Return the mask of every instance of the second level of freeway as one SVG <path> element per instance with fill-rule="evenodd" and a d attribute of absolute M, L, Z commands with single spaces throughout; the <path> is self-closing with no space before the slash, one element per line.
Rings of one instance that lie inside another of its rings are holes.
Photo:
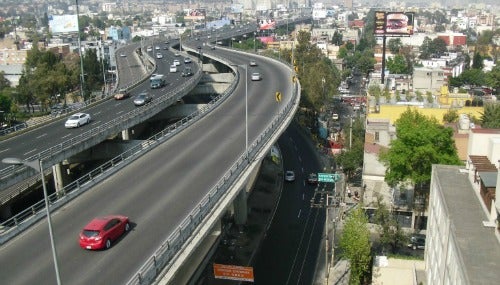
<path fill-rule="evenodd" d="M 59 265 L 63 283 L 82 284 L 104 283 L 109 284 L 125 284 L 163 241 L 175 231 L 184 219 L 220 180 L 241 154 L 245 152 L 245 134 L 248 130 L 248 145 L 251 146 L 272 123 L 276 117 L 292 104 L 293 84 L 291 80 L 292 72 L 289 67 L 269 59 L 249 56 L 259 61 L 259 72 L 267 75 L 262 81 L 252 82 L 247 76 L 249 55 L 236 54 L 225 54 L 231 58 L 242 79 L 232 94 L 216 109 L 183 131 L 124 167 L 121 171 L 102 182 L 55 213 L 53 221 L 59 258 L 63 261 Z M 36 282 L 53 284 L 55 279 L 48 277 L 41 281 L 40 276 L 52 276 L 53 267 L 50 261 L 50 248 L 46 232 L 46 225 L 44 221 L 14 239 L 0 249 L 1 259 L 13 261 L 0 269 L 0 274 L 6 283 L 29 284 Z M 132 231 L 106 252 L 90 252 L 79 249 L 77 235 L 83 225 L 95 216 L 100 216 L 109 213 L 119 213 L 129 216 L 133 224 Z M 280 91 L 283 95 L 282 102 L 275 102 L 275 91 Z M 36 256 L 31 249 L 35 244 L 37 248 Z M 221 49 L 218 53 L 230 53 Z"/>

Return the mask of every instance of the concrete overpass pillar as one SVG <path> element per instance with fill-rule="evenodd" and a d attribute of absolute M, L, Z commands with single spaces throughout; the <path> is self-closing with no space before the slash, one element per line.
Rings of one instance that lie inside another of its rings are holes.
<path fill-rule="evenodd" d="M 61 170 L 61 163 L 58 163 L 52 166 L 52 170 L 55 188 L 56 193 L 57 192 L 64 188 L 63 178 L 63 174 Z"/>
<path fill-rule="evenodd" d="M 237 226 L 245 225 L 248 217 L 247 194 L 246 188 L 242 188 L 244 189 L 241 189 L 233 202 L 234 210 L 234 220 Z"/>
<path fill-rule="evenodd" d="M 130 134 L 129 129 L 126 129 L 121 132 L 122 136 L 122 138 L 125 142 L 125 140 L 129 140 L 130 138 Z"/>

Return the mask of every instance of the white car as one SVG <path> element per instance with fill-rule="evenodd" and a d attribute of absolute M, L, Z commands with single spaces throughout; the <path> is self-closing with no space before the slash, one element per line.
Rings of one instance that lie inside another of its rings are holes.
<path fill-rule="evenodd" d="M 185 58 L 184 59 L 184 63 L 187 64 L 191 63 L 192 62 L 191 58 L 187 57 Z"/>
<path fill-rule="evenodd" d="M 91 120 L 91 118 L 89 114 L 85 113 L 77 113 L 70 116 L 65 123 L 65 127 L 68 128 L 77 128 L 85 124 L 88 124 Z"/>
<path fill-rule="evenodd" d="M 287 172 L 286 170 L 285 177 L 285 181 L 290 182 L 296 181 L 295 180 L 295 175 L 294 171 L 288 170 Z"/>
<path fill-rule="evenodd" d="M 161 53 L 157 53 L 156 56 L 157 59 L 159 59 L 163 58 L 163 55 Z"/>
<path fill-rule="evenodd" d="M 250 61 L 249 65 L 252 66 L 257 66 L 257 65 L 256 61 L 252 61 L 254 60 Z"/>
<path fill-rule="evenodd" d="M 173 61 L 173 65 L 178 66 L 180 65 L 180 61 L 176 59 L 176 60 Z"/>
<path fill-rule="evenodd" d="M 257 81 L 261 80 L 261 76 L 260 73 L 255 72 L 251 74 L 251 80 L 253 81 Z"/>
<path fill-rule="evenodd" d="M 155 50 L 160 50 L 161 49 L 160 46 L 155 46 Z"/>
<path fill-rule="evenodd" d="M 175 65 L 171 65 L 170 68 L 170 72 L 172 73 L 176 73 L 177 71 L 177 66 Z"/>
<path fill-rule="evenodd" d="M 148 46 L 146 50 L 148 51 L 146 52 L 151 52 L 153 50 L 151 46 Z"/>

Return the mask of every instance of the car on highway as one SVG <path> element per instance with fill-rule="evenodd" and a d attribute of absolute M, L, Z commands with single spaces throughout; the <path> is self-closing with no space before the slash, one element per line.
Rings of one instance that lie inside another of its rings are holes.
<path fill-rule="evenodd" d="M 155 50 L 160 50 L 160 46 L 155 46 Z"/>
<path fill-rule="evenodd" d="M 177 66 L 175 64 L 171 64 L 169 69 L 170 73 L 176 73 L 177 71 Z"/>
<path fill-rule="evenodd" d="M 135 106 L 141 106 L 146 104 L 152 101 L 152 97 L 146 92 L 141 92 L 143 93 L 138 94 L 133 101 Z"/>
<path fill-rule="evenodd" d="M 180 55 L 180 53 L 175 53 L 174 55 L 175 57 L 179 57 Z"/>
<path fill-rule="evenodd" d="M 185 67 L 181 74 L 182 77 L 186 77 L 194 75 L 193 74 L 192 69 L 189 67 Z"/>
<path fill-rule="evenodd" d="M 253 60 L 249 62 L 249 65 L 252 66 L 257 66 L 257 62 Z"/>
<path fill-rule="evenodd" d="M 180 61 L 176 59 L 173 61 L 173 65 L 178 66 L 180 65 Z"/>
<path fill-rule="evenodd" d="M 124 53 L 120 53 L 120 57 L 126 57 L 128 56 Z"/>
<path fill-rule="evenodd" d="M 87 124 L 91 121 L 91 117 L 89 114 L 85 113 L 77 113 L 72 115 L 66 120 L 65 125 L 66 128 L 77 128 L 83 125 Z"/>
<path fill-rule="evenodd" d="M 254 81 L 260 81 L 261 79 L 261 75 L 259 74 L 261 73 L 255 72 L 251 74 L 251 80 Z"/>
<path fill-rule="evenodd" d="M 307 183 L 311 185 L 314 185 L 318 184 L 318 177 L 316 173 L 310 173 L 308 176 Z"/>
<path fill-rule="evenodd" d="M 130 94 L 126 88 L 120 88 L 117 93 L 114 95 L 114 99 L 117 100 L 122 100 L 130 97 Z"/>
<path fill-rule="evenodd" d="M 147 52 L 150 52 L 154 49 L 150 46 L 149 46 L 146 48 Z"/>
<path fill-rule="evenodd" d="M 294 171 L 290 170 L 289 170 L 285 172 L 285 181 L 290 182 L 296 181 L 295 180 L 295 175 Z"/>
<path fill-rule="evenodd" d="M 191 63 L 192 62 L 191 58 L 187 57 L 185 58 L 184 59 L 184 63 L 187 64 Z"/>
<path fill-rule="evenodd" d="M 161 53 L 157 53 L 156 56 L 157 59 L 159 59 L 163 58 L 163 55 Z"/>
<path fill-rule="evenodd" d="M 85 225 L 79 235 L 79 244 L 81 248 L 90 250 L 107 249 L 111 247 L 112 243 L 129 231 L 131 227 L 128 217 L 121 215 L 111 215 L 92 219 L 87 225 Z"/>

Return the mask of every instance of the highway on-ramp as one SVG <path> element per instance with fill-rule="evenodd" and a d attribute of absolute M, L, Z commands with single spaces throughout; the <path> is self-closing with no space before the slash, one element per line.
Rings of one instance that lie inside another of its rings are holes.
<path fill-rule="evenodd" d="M 177 135 L 123 168 L 120 172 L 112 176 L 55 212 L 52 219 L 62 284 L 125 284 L 158 247 L 177 227 L 245 150 L 245 96 L 248 95 L 248 131 L 249 145 L 269 124 L 290 99 L 292 92 L 292 71 L 283 64 L 267 59 L 234 53 L 218 49 L 210 52 L 219 54 L 239 65 L 246 65 L 248 75 L 255 70 L 263 75 L 263 81 L 248 81 L 248 93 L 245 92 L 245 67 L 237 67 L 242 77 L 234 93 L 212 112 Z M 2 262 L 0 269 L 0 278 L 3 284 L 56 284 L 46 220 L 45 219 L 0 248 L 0 258 Z M 108 250 L 95 252 L 81 249 L 78 244 L 78 233 L 85 224 L 94 217 L 107 214 L 121 214 L 129 216 L 133 224 L 132 230 Z M 274 96 L 277 91 L 282 93 L 282 101 L 277 103 Z M 250 59 L 256 59 L 258 67 L 247 66 Z"/>

